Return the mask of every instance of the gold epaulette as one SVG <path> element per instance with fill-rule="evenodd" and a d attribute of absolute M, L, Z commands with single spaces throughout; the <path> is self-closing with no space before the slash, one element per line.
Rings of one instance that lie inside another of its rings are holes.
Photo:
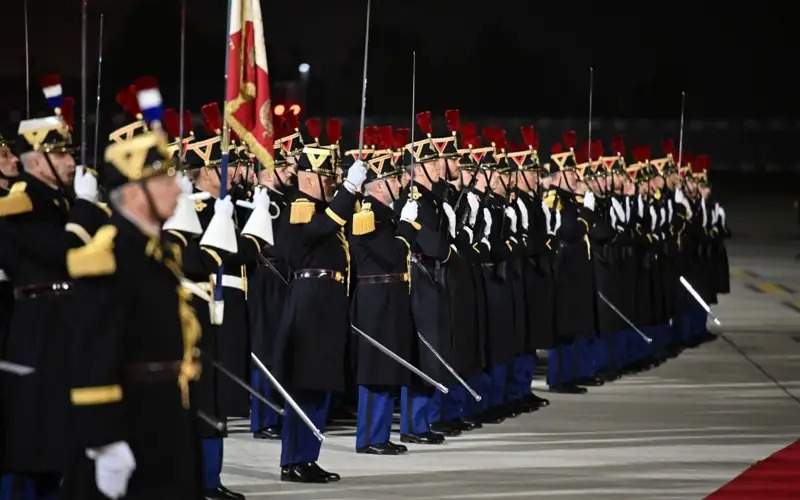
<path fill-rule="evenodd" d="M 316 207 L 314 203 L 304 198 L 299 198 L 291 204 L 290 219 L 290 224 L 305 224 L 310 222 L 315 212 Z"/>
<path fill-rule="evenodd" d="M 368 234 L 375 230 L 375 218 L 374 213 L 371 209 L 371 203 L 365 201 L 359 211 L 353 215 L 352 232 L 353 235 L 358 236 Z"/>
<path fill-rule="evenodd" d="M 8 195 L 0 198 L 0 217 L 15 215 L 31 212 L 33 209 L 33 204 L 31 198 L 26 192 L 27 185 L 26 182 L 20 181 L 13 184 L 9 191 Z"/>
<path fill-rule="evenodd" d="M 554 206 L 556 202 L 557 196 L 557 192 L 554 190 L 548 190 L 544 197 L 544 202 L 547 207 L 551 209 L 553 209 Z"/>
<path fill-rule="evenodd" d="M 71 277 L 75 278 L 110 275 L 116 271 L 116 263 L 113 251 L 115 238 L 118 230 L 113 226 L 107 225 L 99 228 L 90 242 L 82 247 L 71 249 L 67 252 L 67 269 Z"/>

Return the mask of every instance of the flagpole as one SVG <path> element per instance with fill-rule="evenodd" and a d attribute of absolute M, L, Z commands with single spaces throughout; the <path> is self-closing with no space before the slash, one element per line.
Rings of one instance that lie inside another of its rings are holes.
<path fill-rule="evenodd" d="M 227 124 L 227 116 L 226 112 L 227 104 L 227 90 L 228 72 L 229 54 L 230 34 L 231 14 L 232 0 L 228 0 L 227 16 L 227 20 L 225 28 L 225 53 L 223 107 L 221 150 L 220 177 L 220 193 L 219 198 L 224 199 L 227 195 L 228 166 L 229 160 L 229 153 L 230 133 Z M 223 299 L 222 279 L 223 271 L 223 267 L 219 266 L 217 273 L 217 277 L 214 296 L 215 300 L 219 306 Z"/>

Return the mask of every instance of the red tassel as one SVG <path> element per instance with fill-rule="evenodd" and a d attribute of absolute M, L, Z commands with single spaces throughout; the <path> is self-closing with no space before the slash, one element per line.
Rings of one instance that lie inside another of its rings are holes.
<path fill-rule="evenodd" d="M 222 129 L 222 120 L 219 106 L 217 102 L 211 102 L 201 106 L 201 111 L 204 127 L 208 135 L 216 135 L 221 133 Z"/>
<path fill-rule="evenodd" d="M 321 135 L 321 127 L 322 123 L 320 118 L 308 118 L 305 122 L 306 129 L 310 137 L 317 141 L 318 141 Z"/>
<path fill-rule="evenodd" d="M 416 122 L 421 132 L 426 135 L 432 134 L 432 116 L 430 111 L 424 111 L 416 114 Z"/>
<path fill-rule="evenodd" d="M 326 132 L 328 140 L 330 144 L 334 144 L 338 142 L 341 138 L 342 131 L 342 127 L 341 120 L 336 118 L 329 118 L 326 122 Z"/>
<path fill-rule="evenodd" d="M 445 117 L 446 123 L 448 130 L 452 133 L 457 133 L 461 131 L 460 110 L 457 109 L 445 110 Z"/>

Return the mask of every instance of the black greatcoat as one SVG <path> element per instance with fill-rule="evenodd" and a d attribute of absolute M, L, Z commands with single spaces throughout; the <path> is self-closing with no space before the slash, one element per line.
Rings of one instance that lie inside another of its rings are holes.
<path fill-rule="evenodd" d="M 514 318 L 514 296 L 511 282 L 512 276 L 511 260 L 517 244 L 510 239 L 510 225 L 504 212 L 506 204 L 503 198 L 492 194 L 487 194 L 483 206 L 489 210 L 492 222 L 491 233 L 488 238 L 491 248 L 481 244 L 482 273 L 487 301 L 488 319 L 487 364 L 491 366 L 508 363 L 516 355 L 517 341 Z M 475 227 L 484 228 L 486 223 L 483 210 L 480 211 Z"/>
<path fill-rule="evenodd" d="M 595 221 L 589 232 L 592 251 L 592 260 L 594 272 L 595 285 L 598 292 L 602 292 L 611 303 L 618 307 L 621 302 L 623 292 L 619 260 L 619 251 L 614 242 L 616 232 L 611 223 L 610 210 L 614 210 L 608 198 L 597 198 L 595 210 Z M 622 329 L 620 318 L 598 295 L 595 299 L 596 307 L 597 329 L 599 334 L 608 334 Z"/>
<path fill-rule="evenodd" d="M 184 360 L 190 361 L 194 343 L 201 331 L 185 292 L 181 288 L 180 249 L 175 245 L 164 245 L 159 239 L 148 237 L 129 221 L 116 213 L 110 221 L 117 232 L 112 249 L 117 268 L 112 274 L 78 280 L 76 296 L 82 305 L 71 353 L 73 360 L 71 386 L 74 450 L 73 460 L 65 480 L 63 499 L 81 500 L 106 498 L 95 487 L 94 462 L 86 457 L 86 449 L 121 441 L 128 443 L 136 459 L 136 468 L 129 482 L 126 499 L 149 500 L 157 498 L 200 499 L 200 470 L 195 416 L 184 405 L 178 378 Z M 152 367 L 156 362 L 162 366 L 157 372 Z"/>
<path fill-rule="evenodd" d="M 67 458 L 70 363 L 69 349 L 74 326 L 72 322 L 77 308 L 70 286 L 68 290 L 34 296 L 18 294 L 13 306 L 14 312 L 9 325 L 4 348 L 4 359 L 35 368 L 35 373 L 22 377 L 1 374 L 3 423 L 1 427 L 4 434 L 3 464 L 6 471 L 35 472 L 61 472 Z M 69 282 L 66 264 L 67 250 L 85 244 L 75 233 L 91 235 L 108 217 L 98 206 L 83 200 L 72 201 L 24 171 L 19 178 L 26 186 L 24 193 L 15 196 L 29 198 L 31 209 L 5 217 L 0 211 L 0 238 L 10 258 L 3 265 L 16 290 L 21 291 L 29 287 Z M 64 231 L 67 222 L 83 229 L 72 232 Z"/>
<path fill-rule="evenodd" d="M 345 347 L 350 329 L 348 315 L 349 246 L 344 227 L 352 215 L 355 201 L 354 195 L 341 187 L 330 203 L 311 199 L 302 193 L 298 194 L 296 201 L 302 198 L 315 205 L 314 214 L 308 223 L 291 224 L 290 211 L 283 211 L 279 220 L 279 231 L 284 241 L 280 246 L 281 254 L 293 273 L 306 269 L 324 269 L 340 273 L 344 278 L 342 283 L 331 279 L 294 279 L 290 282 L 285 307 L 276 339 L 273 363 L 278 380 L 293 390 L 344 391 L 345 359 Z"/>
<path fill-rule="evenodd" d="M 410 284 L 408 280 L 410 251 L 410 245 L 416 237 L 416 231 L 412 225 L 405 221 L 395 223 L 392 210 L 372 197 L 366 197 L 363 203 L 370 203 L 375 219 L 375 230 L 369 233 L 350 237 L 352 259 L 361 279 L 357 279 L 351 306 L 351 320 L 353 324 L 405 360 L 410 360 L 416 337 L 411 316 Z M 389 358 L 366 340 L 358 336 L 357 347 L 357 384 L 364 385 L 401 386 L 408 385 L 411 375 L 408 370 Z M 381 275 L 404 276 L 405 280 L 397 280 L 387 283 L 371 283 L 367 281 Z"/>
<path fill-rule="evenodd" d="M 555 320 L 554 315 L 555 309 L 554 298 L 555 294 L 552 265 L 553 253 L 546 226 L 547 222 L 542 206 L 542 200 L 538 195 L 522 194 L 522 198 L 528 209 L 529 225 L 527 233 L 525 249 L 527 257 L 524 261 L 523 271 L 525 280 L 528 333 L 526 351 L 531 353 L 538 349 L 547 349 L 554 346 Z"/>
<path fill-rule="evenodd" d="M 446 280 L 447 264 L 451 251 L 445 213 L 440 211 L 440 198 L 423 186 L 415 185 L 419 206 L 417 222 L 421 225 L 416 240 L 412 245 L 411 286 L 412 315 L 416 332 L 421 332 L 427 340 L 445 360 L 452 360 L 452 343 L 449 322 L 450 314 L 448 293 L 445 286 Z M 415 348 L 415 361 L 420 369 L 438 381 L 447 385 L 455 382 L 452 377 L 425 345 L 418 341 Z M 400 199 L 408 199 L 408 188 L 401 194 Z"/>
<path fill-rule="evenodd" d="M 593 335 L 595 322 L 594 313 L 594 286 L 590 244 L 588 240 L 588 230 L 592 223 L 593 213 L 578 203 L 573 194 L 559 189 L 556 196 L 561 215 L 561 225 L 556 235 L 560 241 L 556 267 L 556 323 L 559 339 L 568 341 L 575 338 Z"/>

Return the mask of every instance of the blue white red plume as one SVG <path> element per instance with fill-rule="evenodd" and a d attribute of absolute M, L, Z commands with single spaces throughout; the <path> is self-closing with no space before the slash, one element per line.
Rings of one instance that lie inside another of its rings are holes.
<path fill-rule="evenodd" d="M 48 74 L 40 77 L 40 84 L 49 107 L 54 110 L 63 106 L 63 94 L 60 76 L 59 74 Z"/>
<path fill-rule="evenodd" d="M 145 122 L 149 124 L 155 121 L 161 121 L 163 113 L 162 99 L 157 80 L 151 76 L 144 76 L 137 79 L 134 84 L 136 89 L 137 101 Z"/>

